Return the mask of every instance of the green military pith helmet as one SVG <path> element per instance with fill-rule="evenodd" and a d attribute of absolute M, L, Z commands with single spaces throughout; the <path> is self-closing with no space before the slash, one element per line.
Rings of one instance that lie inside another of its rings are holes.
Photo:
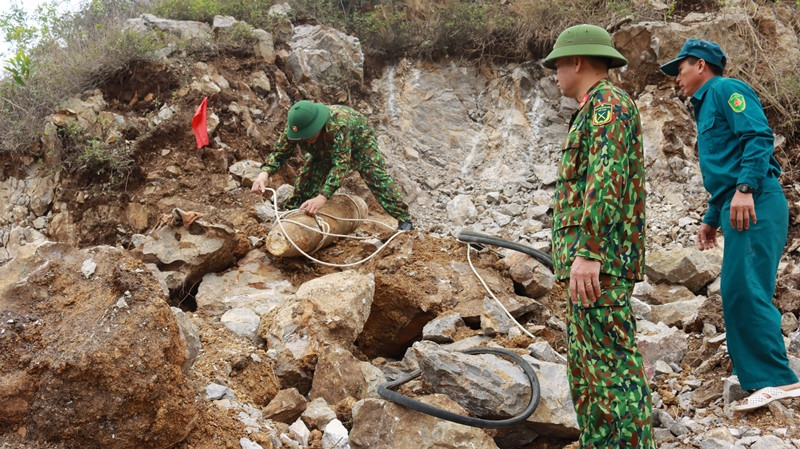
<path fill-rule="evenodd" d="M 628 61 L 615 47 L 610 35 L 606 30 L 598 26 L 586 24 L 569 27 L 559 35 L 550 54 L 546 57 L 542 64 L 549 69 L 556 69 L 555 60 L 562 57 L 575 56 L 592 56 L 610 58 L 610 69 L 625 66 Z"/>
<path fill-rule="evenodd" d="M 302 100 L 294 104 L 290 109 L 288 113 L 287 134 L 287 138 L 291 140 L 298 140 L 309 139 L 318 133 L 326 123 L 329 116 L 329 108 L 325 105 L 306 100 Z"/>

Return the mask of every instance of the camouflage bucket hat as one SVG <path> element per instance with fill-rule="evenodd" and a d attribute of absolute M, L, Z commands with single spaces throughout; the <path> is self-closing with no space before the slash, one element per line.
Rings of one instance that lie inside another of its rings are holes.
<path fill-rule="evenodd" d="M 288 113 L 287 134 L 288 139 L 293 140 L 299 140 L 308 139 L 312 137 L 320 131 L 326 123 L 329 116 L 329 109 L 326 105 L 312 102 L 307 100 L 303 100 L 294 104 L 290 109 Z"/>
<path fill-rule="evenodd" d="M 626 65 L 628 61 L 615 47 L 610 35 L 605 29 L 594 25 L 583 24 L 568 28 L 559 35 L 552 50 L 542 63 L 546 68 L 555 69 L 555 60 L 562 57 L 575 56 L 592 56 L 609 58 L 611 62 L 610 68 L 618 68 Z"/>

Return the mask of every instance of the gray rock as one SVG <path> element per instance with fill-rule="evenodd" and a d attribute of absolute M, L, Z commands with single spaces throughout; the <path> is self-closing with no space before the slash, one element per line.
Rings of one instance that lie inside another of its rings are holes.
<path fill-rule="evenodd" d="M 336 418 L 336 414 L 330 407 L 325 399 L 321 397 L 319 397 L 312 400 L 307 406 L 306 410 L 301 415 L 301 419 L 307 424 L 309 428 L 323 430 L 327 424 Z"/>
<path fill-rule="evenodd" d="M 678 326 L 682 327 L 697 316 L 698 311 L 705 305 L 706 301 L 705 297 L 700 296 L 695 299 L 684 301 L 673 302 L 661 305 L 652 306 L 651 315 L 652 322 L 662 322 L 668 326 Z"/>
<path fill-rule="evenodd" d="M 273 34 L 260 29 L 256 29 L 252 31 L 257 40 L 255 47 L 255 54 L 269 64 L 274 64 L 276 57 Z"/>
<path fill-rule="evenodd" d="M 782 315 L 781 320 L 781 329 L 784 335 L 789 335 L 798 330 L 798 319 L 793 313 L 789 312 Z"/>
<path fill-rule="evenodd" d="M 238 261 L 236 267 L 224 273 L 210 273 L 204 276 L 195 296 L 198 311 L 214 316 L 218 316 L 233 308 L 247 308 L 252 310 L 260 316 L 265 316 L 294 296 L 296 289 L 281 270 L 275 267 L 270 259 L 261 250 L 254 250 Z"/>
<path fill-rule="evenodd" d="M 631 296 L 631 306 L 635 316 L 637 320 L 643 320 L 652 321 L 652 306 L 646 303 L 634 296 Z"/>
<path fill-rule="evenodd" d="M 262 344 L 264 341 L 258 334 L 260 319 L 259 315 L 255 313 L 252 309 L 246 308 L 234 308 L 227 311 L 221 316 L 220 321 L 224 326 L 238 335 L 245 337 L 257 344 Z"/>
<path fill-rule="evenodd" d="M 261 445 L 246 438 L 242 437 L 239 442 L 242 449 L 264 449 Z"/>
<path fill-rule="evenodd" d="M 201 349 L 201 343 L 199 331 L 194 323 L 188 315 L 180 309 L 176 307 L 170 307 L 177 321 L 180 332 L 181 339 L 186 342 L 186 361 L 184 362 L 183 369 L 186 374 L 191 369 Z"/>
<path fill-rule="evenodd" d="M 786 346 L 789 353 L 800 356 L 800 331 L 796 331 L 788 335 L 789 342 Z"/>
<path fill-rule="evenodd" d="M 700 445 L 700 449 L 738 449 L 739 447 L 732 443 L 727 441 L 711 437 L 704 437 Z"/>
<path fill-rule="evenodd" d="M 454 335 L 458 329 L 464 327 L 465 325 L 459 313 L 451 312 L 439 316 L 425 325 L 422 332 L 423 339 L 429 340 L 438 343 L 452 343 Z"/>
<path fill-rule="evenodd" d="M 453 200 L 447 203 L 447 210 L 448 218 L 453 225 L 457 226 L 461 226 L 469 222 L 477 216 L 478 212 L 468 195 L 457 195 Z"/>
<path fill-rule="evenodd" d="M 347 430 L 342 423 L 337 419 L 333 419 L 324 429 L 322 440 L 322 449 L 350 449 L 349 435 Z"/>
<path fill-rule="evenodd" d="M 301 419 L 297 419 L 289 428 L 289 434 L 291 438 L 299 443 L 303 448 L 308 447 L 310 435 L 310 431 Z"/>
<path fill-rule="evenodd" d="M 668 363 L 680 363 L 688 350 L 688 341 L 685 333 L 674 327 L 669 327 L 663 323 L 654 324 L 646 321 L 638 321 L 638 332 L 636 338 L 638 348 L 642 355 L 644 360 L 651 364 L 658 360 L 662 360 Z"/>
<path fill-rule="evenodd" d="M 485 335 L 492 336 L 499 334 L 502 335 L 508 335 L 510 329 L 516 327 L 516 323 L 500 306 L 496 301 L 488 297 L 484 297 L 484 313 L 482 313 L 480 318 L 481 326 L 481 330 Z"/>
<path fill-rule="evenodd" d="M 536 358 L 537 360 L 560 364 L 566 365 L 568 359 L 554 350 L 547 341 L 538 341 L 528 346 L 528 350 L 530 351 L 532 357 Z"/>
<path fill-rule="evenodd" d="M 724 379 L 723 394 L 723 400 L 725 404 L 729 404 L 740 399 L 747 397 L 749 394 L 747 391 L 742 389 L 740 384 L 738 380 L 738 376 L 733 375 Z"/>
<path fill-rule="evenodd" d="M 792 449 L 791 446 L 786 443 L 782 440 L 776 436 L 772 435 L 767 435 L 760 438 L 754 443 L 750 447 L 750 449 Z"/>
<path fill-rule="evenodd" d="M 206 392 L 205 399 L 213 401 L 221 399 L 225 397 L 232 398 L 234 392 L 229 388 L 223 385 L 213 383 L 206 386 L 205 391 Z"/>
<path fill-rule="evenodd" d="M 646 270 L 647 277 L 656 283 L 667 282 L 684 285 L 692 291 L 696 292 L 710 283 L 719 275 L 720 269 L 719 264 L 711 261 L 705 254 L 694 248 L 679 248 L 675 250 L 651 252 L 648 256 Z"/>

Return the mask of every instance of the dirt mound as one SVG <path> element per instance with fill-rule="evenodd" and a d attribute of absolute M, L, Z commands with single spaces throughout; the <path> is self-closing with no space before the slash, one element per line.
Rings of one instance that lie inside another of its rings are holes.
<path fill-rule="evenodd" d="M 0 346 L 0 429 L 26 432 L 31 439 L 63 443 L 70 447 L 166 448 L 184 439 L 196 421 L 195 390 L 182 371 L 187 352 L 173 315 L 159 286 L 142 264 L 123 251 L 108 247 L 79 251 L 67 245 L 46 243 L 40 246 L 27 245 L 26 252 L 0 268 L 0 307 L 3 311 Z"/>

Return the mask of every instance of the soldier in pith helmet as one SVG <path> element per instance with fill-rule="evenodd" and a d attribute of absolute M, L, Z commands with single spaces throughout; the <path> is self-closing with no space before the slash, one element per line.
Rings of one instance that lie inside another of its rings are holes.
<path fill-rule="evenodd" d="M 652 408 L 649 387 L 635 339 L 636 321 L 630 302 L 634 283 L 643 279 L 645 263 L 645 177 L 642 134 L 639 112 L 633 100 L 609 80 L 609 69 L 625 66 L 628 60 L 616 49 L 609 32 L 597 26 L 585 24 L 568 28 L 559 35 L 552 51 L 542 63 L 546 67 L 555 70 L 557 84 L 563 94 L 579 102 L 571 118 L 567 137 L 564 142 L 554 198 L 552 243 L 555 277 L 568 283 L 567 311 L 568 371 L 571 392 L 580 430 L 579 448 L 631 448 L 654 449 L 651 420 Z"/>
<path fill-rule="evenodd" d="M 399 186 L 387 172 L 385 158 L 379 150 L 375 130 L 364 115 L 352 108 L 341 105 L 327 105 L 306 100 L 293 104 L 288 113 L 287 126 L 279 138 L 267 161 L 261 165 L 261 172 L 253 183 L 252 192 L 263 193 L 271 175 L 277 172 L 292 153 L 296 145 L 306 156 L 306 161 L 294 184 L 294 194 L 286 203 L 287 208 L 298 208 L 311 215 L 315 214 L 337 190 L 351 169 L 357 171 L 384 210 L 398 221 L 398 230 L 413 230 L 408 206 L 403 200 Z"/>

